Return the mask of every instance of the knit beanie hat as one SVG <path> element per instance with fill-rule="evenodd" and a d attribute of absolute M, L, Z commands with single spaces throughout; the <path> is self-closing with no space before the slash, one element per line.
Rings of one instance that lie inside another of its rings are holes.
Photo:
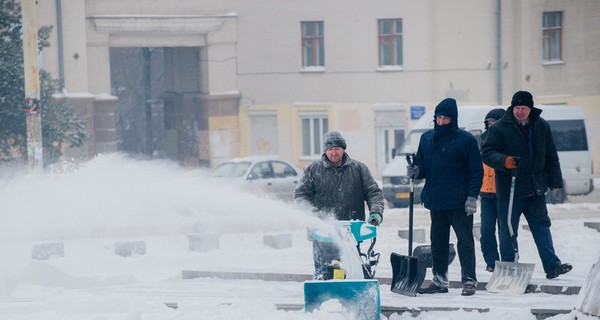
<path fill-rule="evenodd" d="M 340 147 L 344 149 L 346 149 L 346 144 L 345 140 L 339 132 L 335 131 L 331 131 L 324 134 L 323 141 L 323 147 L 325 151 L 329 148 L 334 147 Z"/>
<path fill-rule="evenodd" d="M 519 91 L 514 94 L 512 98 L 510 107 L 512 107 L 522 105 L 530 107 L 528 108 L 533 108 L 534 104 L 532 94 L 526 91 Z"/>
<path fill-rule="evenodd" d="M 504 115 L 505 114 L 505 110 L 501 108 L 496 108 L 487 113 L 484 120 L 485 127 L 486 131 L 489 127 L 488 121 L 491 120 L 497 121 L 501 119 Z"/>

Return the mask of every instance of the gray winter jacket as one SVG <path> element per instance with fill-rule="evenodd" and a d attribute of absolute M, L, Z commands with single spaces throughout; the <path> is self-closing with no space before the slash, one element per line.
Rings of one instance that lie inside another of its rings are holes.
<path fill-rule="evenodd" d="M 333 167 L 324 153 L 320 159 L 309 164 L 304 170 L 304 174 L 294 193 L 294 202 L 325 214 L 334 215 L 337 220 L 350 220 L 354 219 L 365 220 L 365 200 L 370 211 L 380 213 L 383 217 L 384 200 L 382 191 L 372 176 L 367 166 L 361 162 L 350 159 L 348 155 L 344 153 L 341 167 Z"/>

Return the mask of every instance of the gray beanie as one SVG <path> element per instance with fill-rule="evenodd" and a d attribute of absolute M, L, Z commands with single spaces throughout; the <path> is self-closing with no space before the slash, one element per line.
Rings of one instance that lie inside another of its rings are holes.
<path fill-rule="evenodd" d="M 323 141 L 323 147 L 325 151 L 329 148 L 334 147 L 340 147 L 344 149 L 346 149 L 346 144 L 345 140 L 339 132 L 335 131 L 331 131 L 324 134 Z"/>

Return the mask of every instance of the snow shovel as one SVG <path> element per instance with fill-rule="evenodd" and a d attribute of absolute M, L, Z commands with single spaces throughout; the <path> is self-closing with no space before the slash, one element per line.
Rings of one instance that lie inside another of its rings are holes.
<path fill-rule="evenodd" d="M 510 262 L 496 261 L 494 271 L 486 287 L 488 292 L 521 294 L 525 293 L 527 287 L 533 275 L 535 264 L 519 263 L 518 243 L 512 225 L 512 215 L 517 168 L 514 168 L 511 173 L 511 182 L 507 220 L 509 232 L 511 237 L 511 241 L 515 255 L 514 262 Z M 519 158 L 515 157 L 515 161 L 518 163 Z"/>
<path fill-rule="evenodd" d="M 410 177 L 410 183 L 409 208 L 408 255 L 406 256 L 392 252 L 390 259 L 392 267 L 392 277 L 391 292 L 413 297 L 416 296 L 418 290 L 421 286 L 424 280 L 426 271 L 424 264 L 420 263 L 418 257 L 410 256 L 412 252 L 413 230 L 413 218 L 414 196 L 414 177 Z M 407 154 L 406 159 L 409 165 L 412 166 L 414 162 L 414 154 Z"/>

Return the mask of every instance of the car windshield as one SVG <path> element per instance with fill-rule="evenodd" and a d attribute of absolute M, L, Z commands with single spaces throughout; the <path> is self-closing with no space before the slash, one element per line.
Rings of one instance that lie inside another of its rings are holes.
<path fill-rule="evenodd" d="M 210 174 L 210 176 L 215 177 L 235 178 L 242 177 L 251 165 L 251 162 L 227 162 L 221 164 L 213 169 Z"/>
<path fill-rule="evenodd" d="M 415 153 L 417 151 L 421 135 L 427 130 L 411 130 L 405 139 L 398 152 L 396 152 L 396 155 Z"/>

